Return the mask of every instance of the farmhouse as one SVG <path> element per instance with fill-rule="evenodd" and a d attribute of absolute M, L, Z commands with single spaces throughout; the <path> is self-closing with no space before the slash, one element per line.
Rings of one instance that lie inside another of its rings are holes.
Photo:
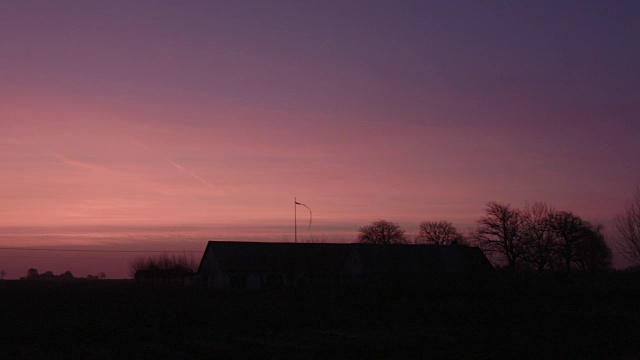
<path fill-rule="evenodd" d="M 220 242 L 209 241 L 199 267 L 197 275 L 201 282 L 209 286 L 219 288 L 239 288 L 250 289 L 350 284 L 354 283 L 384 281 L 412 278 L 440 278 L 453 275 L 474 275 L 490 273 L 494 270 L 480 249 L 463 245 L 420 245 L 305 243 Z"/>

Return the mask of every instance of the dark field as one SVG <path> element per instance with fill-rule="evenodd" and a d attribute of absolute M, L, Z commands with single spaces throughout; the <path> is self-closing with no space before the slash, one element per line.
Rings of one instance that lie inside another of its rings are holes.
<path fill-rule="evenodd" d="M 597 277 L 505 277 L 453 285 L 406 286 L 303 291 L 219 292 L 206 289 L 153 286 L 126 281 L 71 282 L 0 281 L 0 359 L 135 359 L 308 358 L 317 359 L 352 358 L 500 359 L 640 359 L 640 280 L 636 274 L 610 274 Z"/>

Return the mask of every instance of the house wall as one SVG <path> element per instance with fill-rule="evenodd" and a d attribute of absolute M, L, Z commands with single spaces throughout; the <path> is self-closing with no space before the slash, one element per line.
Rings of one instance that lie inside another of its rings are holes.
<path fill-rule="evenodd" d="M 364 272 L 363 264 L 357 251 L 352 250 L 349 254 L 345 262 L 343 269 L 343 275 L 349 278 L 354 278 L 359 276 L 363 274 Z"/>
<path fill-rule="evenodd" d="M 246 278 L 246 287 L 247 289 L 256 290 L 262 288 L 263 284 L 263 282 L 261 274 L 257 273 L 250 273 Z"/>
<path fill-rule="evenodd" d="M 209 278 L 208 286 L 218 288 L 228 288 L 230 285 L 230 279 L 227 273 L 218 272 L 213 276 Z"/>

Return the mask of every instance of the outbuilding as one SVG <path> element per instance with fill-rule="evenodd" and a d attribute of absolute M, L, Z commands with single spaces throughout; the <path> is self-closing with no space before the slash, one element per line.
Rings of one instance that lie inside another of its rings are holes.
<path fill-rule="evenodd" d="M 479 275 L 493 272 L 492 266 L 479 248 L 462 245 L 425 245 L 338 243 L 287 243 L 210 241 L 201 260 L 197 275 L 201 283 L 217 288 L 229 288 L 252 289 L 315 286 L 337 286 L 343 284 L 374 283 L 411 279 L 440 278 L 451 276 Z"/>

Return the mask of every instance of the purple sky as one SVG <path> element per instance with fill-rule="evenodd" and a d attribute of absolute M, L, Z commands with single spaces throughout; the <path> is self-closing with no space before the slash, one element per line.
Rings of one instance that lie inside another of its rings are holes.
<path fill-rule="evenodd" d="M 610 244 L 616 246 L 610 220 L 621 211 L 640 180 L 640 3 L 633 1 L 362 1 L 0 1 L 0 246 L 29 246 L 202 251 L 208 239 L 293 241 L 293 196 L 313 209 L 314 223 L 310 231 L 303 226 L 299 236 L 330 241 L 352 241 L 359 227 L 379 217 L 400 223 L 411 234 L 423 220 L 449 220 L 464 232 L 472 226 L 488 201 L 506 202 L 518 207 L 539 200 L 607 226 Z M 61 253 L 61 262 L 48 255 L 0 250 L 0 264 L 12 278 L 23 275 L 27 267 L 78 274 L 103 271 L 112 277 L 126 276 L 126 253 L 117 267 L 109 260 L 91 262 L 77 254 Z M 306 222 L 306 208 L 297 213 Z"/>

